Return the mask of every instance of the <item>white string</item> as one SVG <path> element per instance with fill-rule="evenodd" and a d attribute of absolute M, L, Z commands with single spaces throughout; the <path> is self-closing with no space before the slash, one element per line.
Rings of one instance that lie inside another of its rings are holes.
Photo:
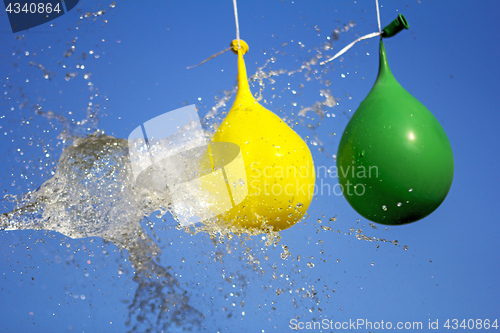
<path fill-rule="evenodd" d="M 234 19 L 236 22 L 236 39 L 238 42 L 238 49 L 241 49 L 240 40 L 240 26 L 238 22 L 238 6 L 236 6 L 236 0 L 233 0 L 234 14 Z M 187 67 L 187 69 L 189 69 L 197 67 L 216 57 L 220 56 L 221 54 L 230 50 L 234 47 L 231 46 L 230 47 L 215 54 L 204 60 L 197 65 Z"/>
<path fill-rule="evenodd" d="M 323 65 L 337 58 L 343 54 L 353 46 L 353 45 L 362 40 L 373 38 L 381 35 L 382 31 L 381 29 L 380 16 L 379 9 L 378 0 L 374 0 L 376 1 L 377 11 L 377 16 L 379 32 L 374 32 L 361 37 L 352 42 L 341 50 L 336 54 L 332 57 L 327 60 L 320 63 L 320 65 Z"/>
<path fill-rule="evenodd" d="M 233 0 L 234 13 L 235 17 L 236 29 L 236 38 L 238 42 L 238 49 L 242 48 L 241 47 L 240 42 L 239 25 L 237 8 L 237 4 L 236 0 Z M 200 63 L 196 65 L 187 67 L 187 69 L 195 68 L 196 67 L 222 54 L 232 49 L 232 46 L 211 56 Z"/>
<path fill-rule="evenodd" d="M 237 8 L 237 4 L 236 0 L 233 0 L 234 13 L 235 17 L 236 29 L 236 38 L 238 42 L 238 50 L 240 47 L 240 39 L 239 26 L 238 15 Z"/>
<path fill-rule="evenodd" d="M 374 32 L 367 35 L 363 36 L 352 42 L 341 50 L 335 55 L 327 60 L 320 63 L 320 65 L 323 65 L 337 58 L 343 54 L 348 50 L 356 43 L 362 40 L 369 39 L 380 35 L 380 32 Z"/>
<path fill-rule="evenodd" d="M 192 66 L 187 67 L 186 69 L 191 69 L 197 67 L 210 60 L 230 50 L 231 50 L 232 47 L 230 47 L 223 50 L 213 55 L 199 63 L 199 64 Z"/>
<path fill-rule="evenodd" d="M 380 16 L 379 7 L 378 0 L 374 0 L 376 1 L 376 8 L 377 14 L 378 26 L 380 34 L 382 32 L 381 27 L 381 23 Z"/>

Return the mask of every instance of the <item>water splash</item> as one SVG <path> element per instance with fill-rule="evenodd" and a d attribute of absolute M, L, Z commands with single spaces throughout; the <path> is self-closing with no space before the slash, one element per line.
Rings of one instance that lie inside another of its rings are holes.
<path fill-rule="evenodd" d="M 97 133 L 84 138 L 76 138 L 72 144 L 65 148 L 59 160 L 57 170 L 54 176 L 41 185 L 39 189 L 22 197 L 16 208 L 8 213 L 3 213 L 0 218 L 0 229 L 13 230 L 39 229 L 57 231 L 71 238 L 100 237 L 128 251 L 131 262 L 136 270 L 134 280 L 139 284 L 130 309 L 128 325 L 136 318 L 132 331 L 145 332 L 153 327 L 165 329 L 175 326 L 185 329 L 200 325 L 203 315 L 189 304 L 189 298 L 176 279 L 168 270 L 157 263 L 156 259 L 160 254 L 159 248 L 143 230 L 140 225 L 141 220 L 162 207 L 168 206 L 164 196 L 156 196 L 154 191 L 135 186 L 129 162 L 128 141 Z"/>
<path fill-rule="evenodd" d="M 134 196 L 134 188 L 127 186 L 130 182 L 130 170 L 126 161 L 128 157 L 126 141 L 103 135 L 96 135 L 85 138 L 76 138 L 72 144 L 64 150 L 59 160 L 57 170 L 54 176 L 41 185 L 39 189 L 22 198 L 20 203 L 16 209 L 9 213 L 4 213 L 2 217 L 2 226 L 8 230 L 15 229 L 40 229 L 57 231 L 71 238 L 80 238 L 98 236 L 110 241 L 121 243 L 119 229 L 128 234 L 137 227 L 137 221 L 141 220 L 145 208 L 138 197 Z M 127 202 L 128 205 L 119 205 L 120 201 Z M 83 222 L 74 222 L 79 220 Z"/>

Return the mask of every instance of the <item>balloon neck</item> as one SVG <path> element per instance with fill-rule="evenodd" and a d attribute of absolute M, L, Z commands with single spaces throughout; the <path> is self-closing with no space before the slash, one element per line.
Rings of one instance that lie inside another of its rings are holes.
<path fill-rule="evenodd" d="M 387 78 L 393 78 L 393 76 L 388 63 L 385 49 L 384 44 L 382 39 L 380 39 L 379 58 L 379 69 L 377 79 L 377 81 L 381 80 L 385 80 Z"/>
<path fill-rule="evenodd" d="M 250 90 L 250 89 L 247 76 L 246 67 L 243 56 L 243 52 L 240 48 L 240 50 L 238 50 L 238 89 L 236 97 L 236 99 L 243 98 L 248 98 L 248 96 L 253 96 Z"/>
<path fill-rule="evenodd" d="M 241 104 L 243 98 L 248 101 L 253 99 L 248 82 L 246 67 L 243 56 L 245 54 L 248 52 L 249 48 L 248 44 L 243 40 L 236 40 L 236 39 L 231 42 L 230 46 L 232 51 L 238 56 L 238 73 L 237 77 L 238 81 L 238 89 L 235 101 L 235 103 Z"/>

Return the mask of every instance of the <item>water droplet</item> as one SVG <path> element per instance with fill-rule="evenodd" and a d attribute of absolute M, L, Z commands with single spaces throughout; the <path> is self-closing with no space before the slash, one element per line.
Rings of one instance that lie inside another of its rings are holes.
<path fill-rule="evenodd" d="M 399 207 L 401 207 L 402 203 L 400 202 L 398 202 L 397 205 Z"/>
<path fill-rule="evenodd" d="M 414 190 L 411 188 L 410 187 L 409 192 L 412 192 Z"/>
<path fill-rule="evenodd" d="M 73 54 L 75 50 L 75 48 L 73 47 L 71 48 L 66 51 L 64 51 L 66 52 L 62 55 L 67 58 L 73 55 Z"/>

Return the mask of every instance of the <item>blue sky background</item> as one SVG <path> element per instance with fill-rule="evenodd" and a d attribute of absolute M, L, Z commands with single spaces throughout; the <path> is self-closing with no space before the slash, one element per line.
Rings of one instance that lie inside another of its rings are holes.
<path fill-rule="evenodd" d="M 500 319 L 498 236 L 500 228 L 497 222 L 499 117 L 497 106 L 499 63 L 496 19 L 500 9 L 499 1 L 380 1 L 383 27 L 403 12 L 411 29 L 385 41 L 390 66 L 397 80 L 435 115 L 447 133 L 455 155 L 455 178 L 447 199 L 432 215 L 415 223 L 399 227 L 371 226 L 338 195 L 316 195 L 304 222 L 280 233 L 281 239 L 277 246 L 266 247 L 258 236 L 246 241 L 244 247 L 235 241 L 216 248 L 206 234 L 190 235 L 175 229 L 175 221 L 169 217 L 165 222 L 152 216 L 154 236 L 162 250 L 161 263 L 175 275 L 190 298 L 190 303 L 206 317 L 201 326 L 209 332 L 287 332 L 290 319 L 347 321 L 365 318 L 373 322 L 424 322 L 439 320 L 440 331 L 446 319 Z M 228 52 L 196 68 L 186 68 L 227 47 L 235 35 L 232 1 L 119 1 L 113 9 L 108 2 L 82 0 L 74 10 L 50 23 L 12 35 L 5 12 L 0 15 L 0 148 L 2 156 L 0 179 L 2 194 L 20 195 L 36 188 L 50 177 L 63 148 L 58 135 L 65 127 L 77 134 L 93 133 L 97 127 L 110 135 L 126 138 L 132 129 L 157 115 L 190 104 L 196 104 L 202 117 L 236 84 L 236 57 Z M 0 231 L 0 332 L 122 332 L 132 329 L 126 322 L 137 285 L 127 255 L 99 238 L 71 239 L 52 231 Z M 317 49 L 328 57 L 358 37 L 377 30 L 375 1 L 238 1 L 241 37 L 251 46 L 245 58 L 249 75 L 273 58 L 265 69 L 294 71 L 317 54 Z M 378 70 L 378 40 L 374 39 L 358 43 L 341 58 L 323 67 L 314 64 L 309 72 L 277 75 L 273 84 L 264 78 L 261 103 L 288 121 L 309 144 L 316 166 L 333 166 L 339 140 L 347 121 L 371 88 Z M 300 109 L 325 100 L 320 90 L 329 90 L 338 102 L 322 120 L 313 111 L 298 117 Z M 331 50 L 322 50 L 334 30 L 352 22 L 354 26 L 340 33 Z M 90 101 L 90 110 L 96 113 L 99 123 L 82 126 L 75 124 L 85 118 Z M 372 242 L 356 239 L 357 228 L 363 235 L 398 241 L 398 246 L 388 242 Z M 66 125 L 55 117 L 42 117 L 35 112 L 37 106 L 71 120 Z M 249 247 L 260 264 L 248 265 L 245 248 Z M 208 124 L 220 121 L 233 99 Z M 281 260 L 282 244 L 287 245 L 291 256 Z M 44 78 L 42 69 L 30 63 L 42 64 L 50 73 L 50 80 Z M 104 8 L 104 15 L 79 18 L 87 12 L 96 13 Z M 73 44 L 76 50 L 69 58 L 63 55 Z M 12 207 L 4 198 L 2 212 Z M 67 73 L 78 73 L 73 79 L 65 80 Z M 337 179 L 321 178 L 333 186 Z M 258 93 L 260 85 L 254 84 L 252 90 Z M 335 232 L 320 228 L 329 225 Z"/>

